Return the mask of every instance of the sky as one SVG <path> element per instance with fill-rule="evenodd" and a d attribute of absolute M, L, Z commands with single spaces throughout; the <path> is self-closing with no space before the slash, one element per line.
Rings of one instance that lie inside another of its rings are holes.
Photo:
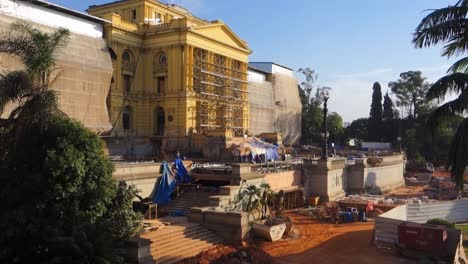
<path fill-rule="evenodd" d="M 248 43 L 253 52 L 249 61 L 272 61 L 296 70 L 307 67 L 315 69 L 319 76 L 317 84 L 321 86 L 328 86 L 332 88 L 329 103 L 329 111 L 336 112 L 349 122 L 361 117 L 369 117 L 373 83 L 377 81 L 381 84 L 384 95 L 387 91 L 389 82 L 397 80 L 401 72 L 420 69 L 430 82 L 434 82 L 443 75 L 455 59 L 449 60 L 440 56 L 442 47 L 435 47 L 416 50 L 411 42 L 414 30 L 422 19 L 430 10 L 455 4 L 456 0 L 275 0 L 168 0 L 163 2 L 174 3 L 184 7 L 200 18 L 211 20 L 219 19 L 225 22 L 237 35 Z M 48 0 L 54 3 L 83 12 L 90 5 L 107 3 L 111 0 Z"/>

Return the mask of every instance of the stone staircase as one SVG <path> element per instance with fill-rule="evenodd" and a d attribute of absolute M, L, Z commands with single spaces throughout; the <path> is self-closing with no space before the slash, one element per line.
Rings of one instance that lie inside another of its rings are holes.
<path fill-rule="evenodd" d="M 215 233 L 198 224 L 188 222 L 186 217 L 169 218 L 161 219 L 167 222 L 172 222 L 173 224 L 149 233 L 144 234 L 140 237 L 151 241 L 150 251 L 153 258 L 157 264 L 169 264 L 176 263 L 184 259 L 195 256 L 201 252 L 224 242 L 223 238 L 222 238 Z"/>
<path fill-rule="evenodd" d="M 200 207 L 213 206 L 215 207 L 224 204 L 224 200 L 222 199 L 226 196 L 220 196 L 219 192 L 213 191 L 207 191 L 198 190 L 194 191 L 190 191 L 181 193 L 179 197 L 173 198 L 169 204 L 163 205 L 159 207 L 160 210 L 164 210 L 170 213 L 178 211 L 182 211 L 186 214 L 190 214 L 190 208 L 195 207 Z"/>

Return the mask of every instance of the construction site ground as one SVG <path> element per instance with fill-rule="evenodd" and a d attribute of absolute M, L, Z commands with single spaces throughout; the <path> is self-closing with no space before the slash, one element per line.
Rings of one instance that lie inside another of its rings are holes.
<path fill-rule="evenodd" d="M 291 213 L 289 216 L 294 224 L 294 234 L 288 238 L 275 242 L 266 242 L 254 241 L 244 247 L 223 246 L 206 251 L 192 258 L 180 263 L 286 263 L 381 263 L 419 263 L 415 260 L 412 260 L 401 257 L 397 251 L 386 248 L 379 248 L 375 246 L 372 239 L 373 235 L 374 221 L 357 223 L 337 224 L 338 225 L 326 223 L 316 220 L 309 216 Z M 242 262 L 242 258 L 247 259 Z"/>

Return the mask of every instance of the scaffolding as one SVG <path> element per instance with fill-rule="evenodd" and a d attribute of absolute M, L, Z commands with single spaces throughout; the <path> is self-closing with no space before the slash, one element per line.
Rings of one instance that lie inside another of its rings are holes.
<path fill-rule="evenodd" d="M 193 89 L 195 93 L 196 101 L 196 115 L 195 113 L 196 128 L 199 133 L 204 134 L 210 130 L 232 130 L 236 136 L 242 136 L 247 128 L 248 112 L 247 79 L 246 67 L 245 63 L 216 54 L 210 53 L 205 50 L 198 48 L 194 50 L 193 77 Z"/>

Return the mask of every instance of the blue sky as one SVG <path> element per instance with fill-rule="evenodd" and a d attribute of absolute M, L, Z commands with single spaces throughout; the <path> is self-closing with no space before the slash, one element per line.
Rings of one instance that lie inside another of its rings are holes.
<path fill-rule="evenodd" d="M 452 62 L 440 56 L 440 47 L 425 49 L 414 49 L 411 40 L 412 34 L 417 25 L 426 14 L 425 10 L 443 7 L 455 3 L 455 0 L 290 0 L 169 0 L 165 2 L 178 4 L 190 10 L 193 14 L 208 20 L 220 19 L 229 25 L 240 37 L 248 42 L 253 52 L 249 61 L 273 61 L 296 70 L 302 67 L 313 67 L 319 75 L 318 85 L 333 87 L 330 102 L 330 111 L 335 111 L 342 115 L 345 121 L 351 121 L 360 117 L 368 117 L 373 83 L 378 80 L 386 93 L 388 82 L 398 79 L 399 73 L 410 70 L 421 70 L 430 81 L 435 81 L 443 75 Z M 83 11 L 90 5 L 107 3 L 107 0 L 48 0 L 61 5 Z"/>

